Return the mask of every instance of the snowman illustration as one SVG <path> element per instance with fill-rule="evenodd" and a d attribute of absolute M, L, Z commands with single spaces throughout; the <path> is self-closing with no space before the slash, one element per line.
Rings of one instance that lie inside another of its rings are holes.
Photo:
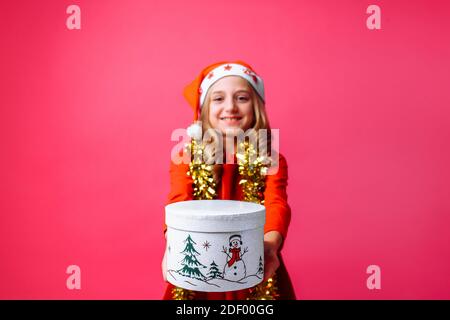
<path fill-rule="evenodd" d="M 224 267 L 223 274 L 223 278 L 232 281 L 238 281 L 243 279 L 246 275 L 246 267 L 244 261 L 241 259 L 248 250 L 246 246 L 242 253 L 241 250 L 242 243 L 241 236 L 236 234 L 237 235 L 232 235 L 229 239 L 229 249 L 227 252 L 227 248 L 223 247 L 223 251 L 227 256 L 227 261 Z"/>

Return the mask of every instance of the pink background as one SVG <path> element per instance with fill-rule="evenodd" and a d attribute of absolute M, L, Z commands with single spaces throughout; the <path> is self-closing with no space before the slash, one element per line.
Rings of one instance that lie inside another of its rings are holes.
<path fill-rule="evenodd" d="M 0 299 L 160 299 L 165 286 L 159 269 L 164 245 L 162 233 L 164 205 L 168 191 L 168 167 L 171 148 L 176 144 L 169 139 L 173 129 L 188 126 L 193 115 L 181 94 L 183 88 L 205 65 L 224 59 L 242 59 L 250 63 L 265 80 L 269 115 L 273 127 L 281 130 L 281 148 L 290 166 L 289 194 L 293 217 L 283 253 L 299 299 L 411 299 L 450 298 L 450 176 L 449 9 L 449 1 L 145 1 L 2 1 L 0 12 L 1 52 L 0 103 Z M 373 31 L 366 29 L 366 9 L 372 3 L 382 7 L 382 30 Z M 66 8 L 73 3 L 81 6 L 82 30 L 66 29 Z M 67 290 L 65 268 L 73 263 L 81 267 L 81 290 Z M 381 266 L 381 290 L 368 290 L 366 268 L 372 264 Z"/>

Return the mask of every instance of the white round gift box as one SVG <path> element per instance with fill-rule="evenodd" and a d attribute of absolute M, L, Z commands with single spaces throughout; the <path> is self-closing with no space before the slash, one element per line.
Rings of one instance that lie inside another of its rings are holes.
<path fill-rule="evenodd" d="M 175 286 L 191 290 L 209 292 L 219 292 L 239 290 L 252 287 L 262 282 L 264 271 L 264 239 L 265 207 L 256 203 L 228 200 L 192 200 L 173 203 L 165 206 L 167 231 L 167 280 Z"/>

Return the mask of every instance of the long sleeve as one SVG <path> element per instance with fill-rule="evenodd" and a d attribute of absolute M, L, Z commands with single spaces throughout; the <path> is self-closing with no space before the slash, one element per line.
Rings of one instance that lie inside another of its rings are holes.
<path fill-rule="evenodd" d="M 266 222 L 264 232 L 272 231 L 274 230 L 280 232 L 284 239 L 286 238 L 289 224 L 291 219 L 291 209 L 287 202 L 287 190 L 286 192 L 288 176 L 288 171 L 286 159 L 280 154 L 279 157 L 279 167 L 277 173 L 266 177 L 266 186 L 264 194 L 266 211 Z"/>
<path fill-rule="evenodd" d="M 171 161 L 169 173 L 170 173 L 170 191 L 168 197 L 168 204 L 181 201 L 191 200 L 193 199 L 192 194 L 193 194 L 192 185 L 193 182 L 191 177 L 186 174 L 189 170 L 189 165 L 183 163 L 179 164 L 175 164 Z"/>
<path fill-rule="evenodd" d="M 167 204 L 183 201 L 189 200 L 193 199 L 192 195 L 193 193 L 192 186 L 193 182 L 191 177 L 187 175 L 189 169 L 189 165 L 184 163 L 176 164 L 171 160 L 169 172 L 170 174 L 170 191 L 168 197 Z M 164 223 L 164 232 L 166 231 L 167 227 Z"/>

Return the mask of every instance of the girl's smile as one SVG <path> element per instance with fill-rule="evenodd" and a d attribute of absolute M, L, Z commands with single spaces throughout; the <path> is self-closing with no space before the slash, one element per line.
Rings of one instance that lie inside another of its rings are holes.
<path fill-rule="evenodd" d="M 233 125 L 238 124 L 241 119 L 242 121 L 242 117 L 238 116 L 232 116 L 228 117 L 221 117 L 220 120 L 225 122 L 225 123 L 229 125 Z"/>

